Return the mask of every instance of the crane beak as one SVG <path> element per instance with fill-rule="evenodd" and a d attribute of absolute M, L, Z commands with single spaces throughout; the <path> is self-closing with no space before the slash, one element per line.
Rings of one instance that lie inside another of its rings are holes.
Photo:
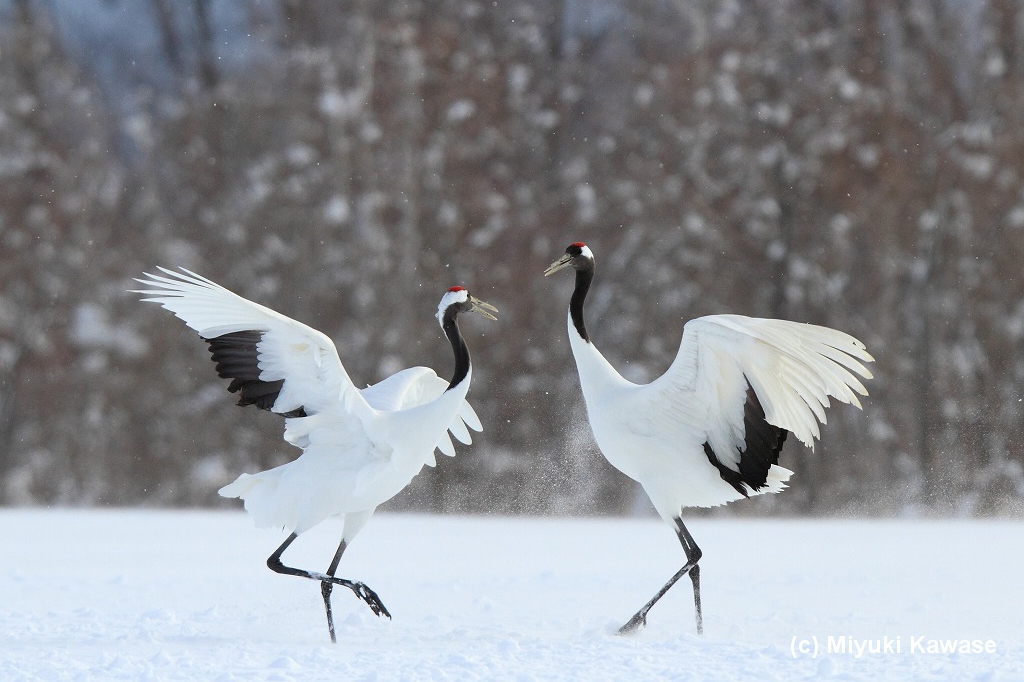
<path fill-rule="evenodd" d="M 543 273 L 546 276 L 563 269 L 571 264 L 572 257 L 567 253 L 550 265 Z"/>
<path fill-rule="evenodd" d="M 497 313 L 498 311 L 496 307 L 477 298 L 471 295 L 470 294 L 468 301 L 472 307 L 471 307 L 469 312 L 475 312 L 491 320 L 498 320 L 493 313 Z"/>

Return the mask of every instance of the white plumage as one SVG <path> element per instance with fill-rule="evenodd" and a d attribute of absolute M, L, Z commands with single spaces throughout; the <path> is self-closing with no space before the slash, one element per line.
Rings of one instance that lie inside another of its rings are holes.
<path fill-rule="evenodd" d="M 858 377 L 872 378 L 862 363 L 873 361 L 862 343 L 846 333 L 824 327 L 781 320 L 751 318 L 737 315 L 714 315 L 692 320 L 685 325 L 679 350 L 668 371 L 650 384 L 640 385 L 625 380 L 608 362 L 590 340 L 583 319 L 583 305 L 594 274 L 594 255 L 587 246 L 577 241 L 544 274 L 570 267 L 576 269 L 576 287 L 570 304 L 568 331 L 595 440 L 610 463 L 641 484 L 661 517 L 676 529 L 689 561 L 622 630 L 627 633 L 645 624 L 647 611 L 679 577 L 689 572 L 693 580 L 699 632 L 701 625 L 698 560 L 701 553 L 680 520 L 682 508 L 722 505 L 755 494 L 781 491 L 792 472 L 776 463 L 788 431 L 812 448 L 831 398 L 860 407 L 858 396 L 868 394 Z"/>
<path fill-rule="evenodd" d="M 241 393 L 240 405 L 252 404 L 286 416 L 284 438 L 303 452 L 291 462 L 266 471 L 243 475 L 219 491 L 222 496 L 241 498 L 257 525 L 284 528 L 292 533 L 271 559 L 271 569 L 344 585 L 342 579 L 291 569 L 273 561 L 297 536 L 332 515 L 344 518 L 342 541 L 336 560 L 363 526 L 377 506 L 402 490 L 425 465 L 435 466 L 434 449 L 452 456 L 456 453 L 448 432 L 464 443 L 471 443 L 470 429 L 481 431 L 481 422 L 465 398 L 473 375 L 469 355 L 455 322 L 459 312 L 477 312 L 492 319 L 493 307 L 473 297 L 463 287 L 452 287 L 441 299 L 437 317 L 456 354 L 456 375 L 450 383 L 425 366 L 407 369 L 361 391 L 353 385 L 331 340 L 323 333 L 242 297 L 191 271 L 174 272 L 160 267 L 163 274 L 137 280 L 148 288 L 136 292 L 168 309 L 209 342 L 220 376 L 234 380 L 228 390 Z M 388 614 L 375 596 L 367 600 L 353 588 L 376 612 Z M 330 622 L 330 602 L 324 594 Z"/>
<path fill-rule="evenodd" d="M 595 439 L 610 463 L 643 485 L 660 515 L 668 522 L 677 517 L 682 507 L 711 507 L 745 497 L 722 479 L 719 472 L 708 460 L 702 445 L 707 442 L 723 464 L 739 473 L 740 454 L 744 447 L 744 409 L 748 381 L 763 406 L 767 423 L 789 431 L 810 448 L 819 436 L 818 421 L 824 422 L 830 397 L 860 406 L 856 393 L 867 395 L 863 385 L 849 370 L 870 378 L 868 371 L 855 358 L 871 360 L 858 341 L 840 331 L 803 323 L 729 315 L 715 315 L 692 320 L 685 325 L 681 346 L 672 365 L 661 377 L 644 386 L 625 381 L 592 344 L 583 341 L 569 320 L 569 334 Z M 781 491 L 792 472 L 773 464 L 768 475 L 774 484 L 758 490 L 743 482 L 747 495 Z"/>

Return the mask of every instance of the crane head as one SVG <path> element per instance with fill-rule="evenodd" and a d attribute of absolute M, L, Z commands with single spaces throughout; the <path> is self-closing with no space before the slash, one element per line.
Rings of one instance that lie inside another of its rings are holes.
<path fill-rule="evenodd" d="M 555 261 L 544 271 L 544 275 L 546 276 L 570 266 L 577 270 L 593 268 L 594 262 L 594 257 L 592 252 L 587 245 L 582 242 L 574 242 L 567 247 L 565 252 L 562 257 Z"/>
<path fill-rule="evenodd" d="M 437 319 L 442 326 L 445 313 L 454 306 L 454 313 L 471 312 L 476 313 L 492 320 L 497 319 L 493 313 L 498 312 L 496 307 L 473 296 L 466 288 L 459 286 L 453 286 L 447 290 L 438 305 Z"/>

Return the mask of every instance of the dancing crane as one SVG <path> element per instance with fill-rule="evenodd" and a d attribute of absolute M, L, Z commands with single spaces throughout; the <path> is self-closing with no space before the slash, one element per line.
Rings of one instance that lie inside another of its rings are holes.
<path fill-rule="evenodd" d="M 240 498 L 258 526 L 283 528 L 291 533 L 267 560 L 268 567 L 278 573 L 320 581 L 331 641 L 336 642 L 331 596 L 335 584 L 347 587 L 377 615 L 392 617 L 376 593 L 363 583 L 335 576 L 344 551 L 377 508 L 406 487 L 424 465 L 435 466 L 434 449 L 450 456 L 456 454 L 449 432 L 466 445 L 472 442 L 468 428 L 483 430 L 479 420 L 466 398 L 472 373 L 470 353 L 456 321 L 461 312 L 473 312 L 493 320 L 496 309 L 458 285 L 447 290 L 440 301 L 436 317 L 454 352 L 456 369 L 448 382 L 426 367 L 404 369 L 378 383 L 359 390 L 350 379 L 331 340 L 321 332 L 242 297 L 191 271 L 176 272 L 160 267 L 161 275 L 146 274 L 147 279 L 136 279 L 148 289 L 133 291 L 173 312 L 208 343 L 219 377 L 231 380 L 228 390 L 239 395 L 239 406 L 253 405 L 285 417 L 284 440 L 303 451 L 295 460 L 264 472 L 242 475 L 218 491 L 224 497 Z M 303 533 L 330 516 L 343 519 L 342 539 L 325 574 L 283 565 L 281 555 Z"/>
<path fill-rule="evenodd" d="M 869 379 L 872 374 L 858 361 L 874 361 L 860 341 L 835 329 L 789 321 L 714 314 L 685 323 L 680 348 L 668 371 L 651 383 L 642 386 L 625 380 L 594 346 L 584 323 L 584 303 L 595 273 L 595 256 L 583 242 L 575 242 L 545 270 L 545 276 L 570 267 L 577 273 L 568 316 L 568 333 L 593 434 L 602 453 L 612 465 L 641 484 L 661 518 L 674 528 L 687 559 L 681 569 L 618 631 L 624 635 L 644 627 L 649 610 L 679 579 L 688 574 L 693 586 L 697 632 L 703 632 L 698 561 L 703 554 L 681 519 L 682 508 L 718 506 L 754 495 L 780 492 L 793 472 L 778 465 L 779 453 L 789 432 L 812 449 L 831 398 L 860 407 L 857 395 L 868 395 L 856 375 Z"/>

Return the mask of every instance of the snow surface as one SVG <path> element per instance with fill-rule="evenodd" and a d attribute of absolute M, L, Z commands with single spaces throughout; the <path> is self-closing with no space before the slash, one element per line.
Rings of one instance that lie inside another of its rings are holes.
<path fill-rule="evenodd" d="M 701 571 L 706 635 L 695 635 L 690 582 L 682 580 L 651 612 L 646 630 L 628 638 L 613 633 L 682 564 L 683 554 L 670 528 L 653 519 L 527 519 L 377 514 L 345 554 L 339 575 L 364 580 L 379 593 L 395 620 L 379 619 L 341 587 L 334 592 L 339 644 L 329 643 L 317 583 L 273 574 L 263 563 L 284 535 L 255 528 L 243 513 L 10 509 L 0 511 L 0 680 L 820 680 L 1024 680 L 1024 589 L 1020 578 L 1024 555 L 1024 524 L 1009 522 L 694 520 L 687 524 L 704 552 Z M 288 564 L 324 570 L 334 552 L 338 525 L 328 521 L 300 538 L 284 556 Z M 910 653 L 911 637 L 993 640 L 994 653 Z M 900 639 L 901 653 L 827 653 L 827 638 Z M 820 642 L 818 656 L 791 654 L 801 641 Z"/>

